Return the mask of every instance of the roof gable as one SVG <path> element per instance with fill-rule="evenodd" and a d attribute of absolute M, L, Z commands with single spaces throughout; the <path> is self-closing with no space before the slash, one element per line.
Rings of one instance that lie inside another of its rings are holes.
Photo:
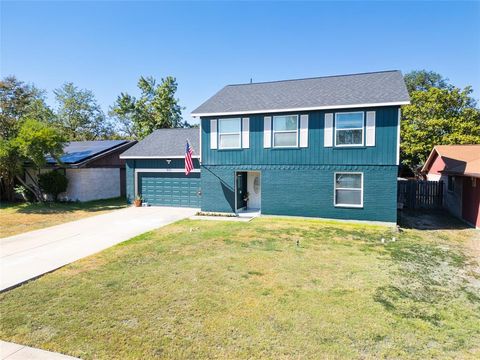
<path fill-rule="evenodd" d="M 409 95 L 401 71 L 391 71 L 302 79 L 248 84 L 230 85 L 225 87 L 192 112 L 192 116 L 206 116 L 277 112 L 293 110 L 309 110 L 329 108 L 380 106 L 409 104 Z"/>
<path fill-rule="evenodd" d="M 441 157 L 445 165 L 443 172 L 453 174 L 476 176 L 480 176 L 480 144 L 478 145 L 441 145 L 435 146 L 422 169 L 422 173 L 427 173 L 432 165 L 437 156 Z"/>
<path fill-rule="evenodd" d="M 160 129 L 153 132 L 144 139 L 133 146 L 123 153 L 121 154 L 120 158 L 124 159 L 133 158 L 151 158 L 174 157 L 185 156 L 185 149 L 186 141 L 188 140 L 194 152 L 194 156 L 200 154 L 199 141 L 199 128 L 181 128 L 179 129 Z"/>

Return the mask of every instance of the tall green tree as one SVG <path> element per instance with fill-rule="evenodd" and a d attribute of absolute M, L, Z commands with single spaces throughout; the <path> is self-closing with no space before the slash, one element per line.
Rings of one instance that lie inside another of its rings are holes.
<path fill-rule="evenodd" d="M 407 88 L 408 92 L 411 93 L 414 91 L 426 91 L 433 87 L 441 89 L 446 89 L 452 87 L 448 82 L 448 80 L 438 73 L 432 71 L 422 70 L 415 70 L 405 74 L 404 78 Z"/>
<path fill-rule="evenodd" d="M 137 85 L 140 90 L 141 94 L 138 99 L 126 93 L 121 93 L 110 110 L 110 115 L 118 120 L 120 126 L 120 131 L 129 137 L 141 139 L 148 135 L 156 129 L 184 127 L 188 126 L 188 123 L 182 121 L 182 112 L 183 108 L 179 105 L 179 101 L 175 96 L 178 86 L 175 77 L 169 76 L 161 79 L 159 85 L 153 77 L 141 77 Z"/>
<path fill-rule="evenodd" d="M 32 142 L 27 148 L 28 142 L 25 136 L 31 128 L 32 132 L 41 130 L 37 136 L 47 135 L 42 130 L 47 128 L 54 132 L 58 131 L 51 125 L 54 121 L 54 115 L 52 111 L 45 103 L 44 92 L 31 85 L 18 80 L 14 76 L 4 78 L 0 82 L 0 197 L 12 201 L 14 194 L 13 188 L 16 180 L 22 180 L 24 161 L 37 162 L 38 152 L 43 152 L 43 156 L 50 151 L 56 154 L 59 148 L 58 144 L 52 147 L 52 142 L 50 138 L 43 146 L 39 144 L 38 139 L 31 138 Z M 38 126 L 33 128 L 35 121 L 35 126 L 41 123 L 42 129 Z"/>
<path fill-rule="evenodd" d="M 55 97 L 58 107 L 56 115 L 58 123 L 69 140 L 75 141 L 88 140 L 96 140 L 110 138 L 113 134 L 113 130 L 112 126 L 101 109 L 95 98 L 94 94 L 90 90 L 80 89 L 70 82 L 65 84 L 58 89 L 54 90 Z"/>
<path fill-rule="evenodd" d="M 430 86 L 426 90 L 422 84 L 419 90 L 410 91 L 411 104 L 402 107 L 401 141 L 401 153 L 402 163 L 410 168 L 414 173 L 418 172 L 419 168 L 426 160 L 429 154 L 435 145 L 456 144 L 480 144 L 480 111 L 475 100 L 472 96 L 472 87 L 462 89 L 443 83 L 440 87 Z"/>

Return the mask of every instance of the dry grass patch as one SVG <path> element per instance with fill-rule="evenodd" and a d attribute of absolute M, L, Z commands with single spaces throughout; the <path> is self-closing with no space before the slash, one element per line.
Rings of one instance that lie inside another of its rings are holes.
<path fill-rule="evenodd" d="M 467 253 L 463 243 L 470 236 L 457 240 L 455 231 L 443 236 L 412 230 L 394 234 L 388 228 L 311 220 L 258 218 L 248 223 L 204 221 L 183 221 L 138 237 L 52 273 L 0 296 L 0 338 L 88 359 L 168 358 L 173 359 L 212 358 L 284 358 L 362 358 L 477 358 L 480 354 L 480 303 L 476 260 Z M 380 239 L 395 236 L 399 240 L 382 245 Z"/>
<path fill-rule="evenodd" d="M 63 223 L 104 213 L 127 206 L 126 201 L 120 198 L 103 200 L 80 203 L 75 202 L 71 203 L 48 203 L 42 204 L 38 203 L 4 204 L 0 204 L 0 238 L 6 237 Z"/>

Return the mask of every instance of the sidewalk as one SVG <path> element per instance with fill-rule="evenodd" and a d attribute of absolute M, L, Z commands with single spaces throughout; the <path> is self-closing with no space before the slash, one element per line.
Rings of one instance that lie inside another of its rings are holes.
<path fill-rule="evenodd" d="M 16 344 L 15 343 L 5 342 L 0 340 L 0 360 L 8 359 L 9 360 L 71 360 L 80 359 L 73 357 L 69 356 L 58 353 L 51 352 L 34 348 Z"/>

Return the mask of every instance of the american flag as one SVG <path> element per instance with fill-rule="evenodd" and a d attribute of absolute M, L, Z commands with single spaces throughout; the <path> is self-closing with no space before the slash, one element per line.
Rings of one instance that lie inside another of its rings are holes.
<path fill-rule="evenodd" d="M 185 162 L 185 174 L 188 175 L 194 168 L 192 158 L 193 151 L 187 139 L 186 143 Z"/>

